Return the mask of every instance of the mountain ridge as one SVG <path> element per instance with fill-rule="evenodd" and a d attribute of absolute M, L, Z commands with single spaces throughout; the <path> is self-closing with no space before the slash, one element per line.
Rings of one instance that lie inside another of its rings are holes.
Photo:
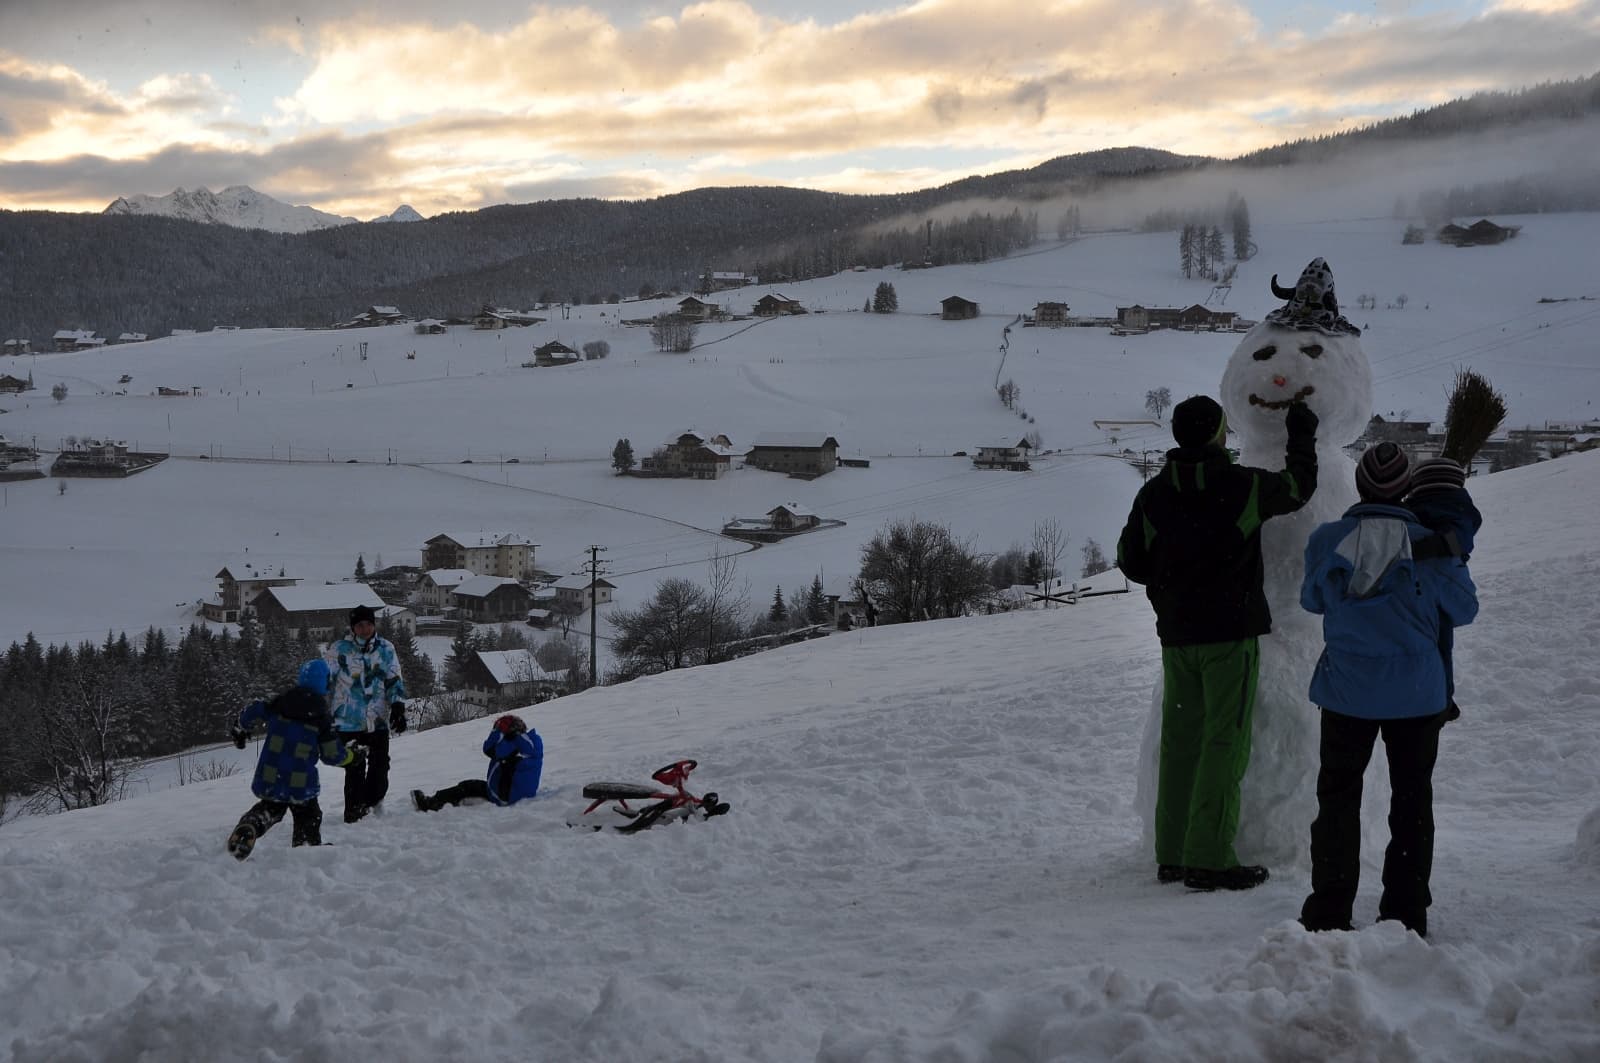
<path fill-rule="evenodd" d="M 295 234 L 360 223 L 359 219 L 328 213 L 309 206 L 288 204 L 246 185 L 233 185 L 214 193 L 205 187 L 189 190 L 180 187 L 165 196 L 138 194 L 118 197 L 101 211 L 102 215 L 159 216 L 210 224 L 280 233 Z M 409 205 L 403 204 L 392 213 L 371 219 L 375 222 L 408 222 L 425 220 Z"/>

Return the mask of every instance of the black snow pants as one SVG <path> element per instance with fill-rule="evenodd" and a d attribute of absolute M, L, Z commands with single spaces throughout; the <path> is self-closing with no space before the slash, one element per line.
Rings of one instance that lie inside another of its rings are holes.
<path fill-rule="evenodd" d="M 388 788 L 390 763 L 389 748 L 390 735 L 388 729 L 379 729 L 357 732 L 339 732 L 345 743 L 364 747 L 366 755 L 344 769 L 344 822 L 354 823 L 363 817 L 385 797 Z"/>
<path fill-rule="evenodd" d="M 321 844 L 320 828 L 322 820 L 322 813 L 318 800 L 313 798 L 305 802 L 291 803 L 264 799 L 260 800 L 240 818 L 239 824 L 252 826 L 257 837 L 263 835 L 273 826 L 282 820 L 286 812 L 291 813 L 293 824 L 292 845 L 296 847 L 303 845 L 317 846 Z"/>

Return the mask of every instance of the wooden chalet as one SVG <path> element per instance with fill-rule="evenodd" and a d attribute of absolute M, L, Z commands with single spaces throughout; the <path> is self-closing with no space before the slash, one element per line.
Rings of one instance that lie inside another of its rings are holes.
<path fill-rule="evenodd" d="M 415 333 L 422 335 L 438 335 L 447 333 L 447 326 L 442 320 L 431 318 L 427 318 L 416 322 L 414 326 Z"/>
<path fill-rule="evenodd" d="M 964 320 L 979 317 L 979 304 L 959 296 L 952 296 L 941 300 L 941 320 Z"/>
<path fill-rule="evenodd" d="M 457 587 L 476 576 L 473 571 L 461 568 L 441 568 L 427 571 L 422 574 L 415 593 L 415 600 L 419 605 L 441 614 L 452 606 L 452 595 Z"/>
<path fill-rule="evenodd" d="M 537 367 L 546 367 L 575 364 L 583 359 L 581 353 L 559 341 L 553 340 L 535 349 L 532 363 Z"/>
<path fill-rule="evenodd" d="M 755 316 L 766 317 L 801 314 L 806 312 L 798 300 L 789 298 L 779 293 L 770 293 L 763 296 L 755 302 L 752 312 Z"/>
<path fill-rule="evenodd" d="M 773 529 L 781 531 L 797 531 L 815 528 L 820 522 L 819 515 L 799 503 L 790 501 L 779 505 L 768 511 L 767 516 Z"/>
<path fill-rule="evenodd" d="M 52 336 L 54 351 L 59 353 L 85 350 L 103 346 L 106 340 L 96 337 L 93 330 L 61 329 Z"/>
<path fill-rule="evenodd" d="M 838 464 L 838 442 L 832 435 L 797 433 L 766 433 L 757 437 L 745 458 L 747 466 L 807 478 L 813 478 L 834 470 Z"/>
<path fill-rule="evenodd" d="M 564 688 L 565 676 L 543 670 L 528 648 L 501 651 L 479 650 L 473 652 L 462 665 L 465 700 L 484 708 L 501 707 L 509 708 L 539 702 L 558 696 Z"/>
<path fill-rule="evenodd" d="M 0 375 L 0 393 L 17 394 L 34 388 L 31 378 L 26 380 L 10 375 Z"/>
<path fill-rule="evenodd" d="M 348 613 L 355 607 L 364 605 L 376 611 L 383 610 L 386 605 L 371 588 L 359 582 L 343 582 L 334 584 L 268 587 L 251 600 L 250 607 L 264 624 L 279 624 L 293 637 L 305 636 L 317 641 L 327 641 L 343 635 L 348 627 Z"/>
<path fill-rule="evenodd" d="M 451 594 L 451 600 L 458 616 L 476 623 L 522 622 L 533 601 L 532 594 L 515 579 L 498 576 L 476 576 L 458 585 Z"/>
<path fill-rule="evenodd" d="M 1439 242 L 1461 247 L 1499 244 L 1516 236 L 1520 230 L 1520 226 L 1500 226 L 1485 218 L 1465 227 L 1453 224 L 1446 225 L 1438 231 L 1437 238 Z"/>
<path fill-rule="evenodd" d="M 708 321 L 726 316 L 725 312 L 719 304 L 712 303 L 690 296 L 679 301 L 676 316 L 682 320 L 699 321 Z"/>
<path fill-rule="evenodd" d="M 1012 471 L 1026 471 L 1030 470 L 1029 456 L 1034 445 L 1025 437 L 1014 440 L 1009 437 L 1003 440 L 991 441 L 980 444 L 972 460 L 975 467 L 982 469 L 996 469 Z"/>
<path fill-rule="evenodd" d="M 1199 330 L 1220 330 L 1233 328 L 1238 316 L 1235 311 L 1213 310 L 1199 304 L 1194 304 L 1178 312 L 1176 327 Z"/>
<path fill-rule="evenodd" d="M 30 340 L 13 338 L 5 341 L 0 346 L 0 354 L 16 356 L 32 353 Z"/>

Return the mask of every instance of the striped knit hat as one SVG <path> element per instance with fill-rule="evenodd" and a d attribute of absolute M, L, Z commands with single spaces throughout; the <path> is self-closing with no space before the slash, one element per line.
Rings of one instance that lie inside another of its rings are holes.
<path fill-rule="evenodd" d="M 1464 487 L 1466 472 L 1462 466 L 1449 458 L 1439 457 L 1420 461 L 1412 471 L 1410 481 L 1410 492 L 1418 494 L 1446 489 Z"/>
<path fill-rule="evenodd" d="M 1404 451 L 1393 442 L 1383 441 L 1366 450 L 1358 463 L 1355 480 L 1358 493 L 1364 502 L 1396 502 L 1404 496 L 1410 484 L 1410 463 Z"/>

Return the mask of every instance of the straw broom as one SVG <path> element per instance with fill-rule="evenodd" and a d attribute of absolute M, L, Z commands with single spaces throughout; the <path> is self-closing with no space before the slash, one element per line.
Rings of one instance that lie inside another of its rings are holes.
<path fill-rule="evenodd" d="M 1467 468 L 1484 443 L 1503 421 L 1507 411 L 1504 396 L 1495 390 L 1483 376 L 1471 370 L 1458 370 L 1447 404 L 1445 417 L 1446 429 L 1442 454 Z"/>

